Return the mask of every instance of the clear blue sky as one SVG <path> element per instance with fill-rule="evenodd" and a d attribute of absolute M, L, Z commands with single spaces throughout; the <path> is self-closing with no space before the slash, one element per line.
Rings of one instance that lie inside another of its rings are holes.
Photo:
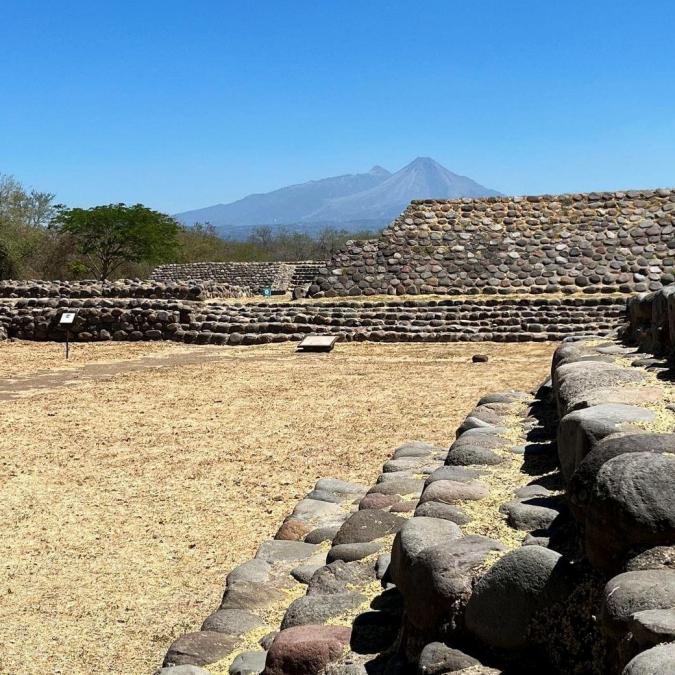
<path fill-rule="evenodd" d="M 204 206 L 314 178 L 367 170 L 376 162 L 394 171 L 418 155 L 430 155 L 452 170 L 506 193 L 517 194 L 675 185 L 675 9 L 672 2 L 398 0 L 177 0 L 60 0 L 3 0 L 0 25 L 0 172 L 13 174 L 27 185 L 56 193 L 59 202 L 82 206 L 119 201 L 143 203 L 170 212 Z"/>

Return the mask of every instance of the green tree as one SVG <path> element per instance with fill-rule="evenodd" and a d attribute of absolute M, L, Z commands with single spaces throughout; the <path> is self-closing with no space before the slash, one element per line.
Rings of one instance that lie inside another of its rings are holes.
<path fill-rule="evenodd" d="M 159 263 L 175 257 L 179 245 L 177 238 L 180 226 L 174 219 L 167 215 L 150 209 L 140 204 L 129 206 L 120 203 L 86 208 L 62 209 L 52 222 L 61 234 L 71 236 L 78 252 L 84 256 L 87 267 L 101 280 L 105 280 L 125 263 Z"/>

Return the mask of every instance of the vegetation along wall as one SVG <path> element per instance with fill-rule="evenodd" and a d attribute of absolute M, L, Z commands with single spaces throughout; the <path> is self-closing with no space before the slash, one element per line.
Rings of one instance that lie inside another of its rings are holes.
<path fill-rule="evenodd" d="M 673 268 L 675 189 L 474 199 L 413 201 L 403 214 L 383 231 L 377 240 L 348 242 L 319 273 L 308 291 L 313 296 L 438 293 L 442 294 L 597 293 L 654 291 L 675 280 Z"/>

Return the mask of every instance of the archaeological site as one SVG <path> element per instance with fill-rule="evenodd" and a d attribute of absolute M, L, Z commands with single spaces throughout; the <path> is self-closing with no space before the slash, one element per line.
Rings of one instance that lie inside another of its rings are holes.
<path fill-rule="evenodd" d="M 112 281 L 0 281 L 0 354 L 23 354 L 26 370 L 3 370 L 2 404 L 10 416 L 4 429 L 20 457 L 47 451 L 50 469 L 32 495 L 17 486 L 7 517 L 31 524 L 32 556 L 50 557 L 56 579 L 73 562 L 58 562 L 72 545 L 46 534 L 46 522 L 83 540 L 73 557 L 90 566 L 67 582 L 84 594 L 70 603 L 34 580 L 19 542 L 8 545 L 22 565 L 3 602 L 9 617 L 17 601 L 49 613 L 34 625 L 52 623 L 99 672 L 175 675 L 476 675 L 480 674 L 647 675 L 675 672 L 675 189 L 605 193 L 415 201 L 375 239 L 349 242 L 328 260 L 269 263 L 196 263 L 159 265 L 149 278 Z M 10 673 L 61 637 L 24 625 L 11 636 L 5 657 Z M 80 525 L 78 489 L 110 523 L 109 537 Z M 77 491 L 49 482 L 87 460 L 84 448 L 100 445 L 96 465 L 76 478 Z M 294 345 L 309 335 L 339 338 L 331 354 L 294 355 Z M 86 431 L 118 406 L 136 411 L 132 420 Z M 12 480 L 30 485 L 37 475 L 10 459 Z M 88 397 L 86 419 L 69 416 L 80 395 Z M 139 521 L 134 530 L 105 511 Z M 67 336 L 73 355 L 58 363 Z M 54 388 L 61 392 L 52 400 L 35 397 Z M 120 585 L 136 589 L 131 595 L 116 597 Z M 96 645 L 80 641 L 90 626 Z M 157 419 L 174 429 L 169 436 L 154 423 Z M 113 538 L 105 554 L 88 555 Z M 57 514 L 56 497 L 69 500 Z M 121 450 L 136 463 L 123 466 Z M 146 471 L 152 487 L 140 489 Z"/>

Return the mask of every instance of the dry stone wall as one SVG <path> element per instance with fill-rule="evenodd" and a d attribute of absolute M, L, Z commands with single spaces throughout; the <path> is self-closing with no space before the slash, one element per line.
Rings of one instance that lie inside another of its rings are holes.
<path fill-rule="evenodd" d="M 300 262 L 208 262 L 181 264 L 169 264 L 160 266 L 153 271 L 150 279 L 166 282 L 177 282 L 191 280 L 202 280 L 250 288 L 255 293 L 260 293 L 261 289 L 268 287 L 275 293 L 284 293 L 292 290 L 297 286 L 308 284 L 324 263 L 320 261 L 302 261 Z"/>
<path fill-rule="evenodd" d="M 167 339 L 197 344 L 243 345 L 298 341 L 310 334 L 331 334 L 345 341 L 415 342 L 498 341 L 502 342 L 558 340 L 570 334 L 610 331 L 624 320 L 625 306 L 621 298 L 584 298 L 521 300 L 493 299 L 389 302 L 318 302 L 310 304 L 274 303 L 219 304 L 177 300 L 97 298 L 84 299 L 62 298 L 39 298 L 26 300 L 0 302 L 0 327 L 4 325 L 8 336 L 24 339 L 45 340 L 63 339 L 64 331 L 57 325 L 61 312 L 78 310 L 78 320 L 71 330 L 72 339 L 84 341 L 109 340 Z"/>
<path fill-rule="evenodd" d="M 253 293 L 248 288 L 210 281 L 196 280 L 189 280 L 169 282 L 151 281 L 136 279 L 123 279 L 103 282 L 96 280 L 67 281 L 27 280 L 0 280 L 0 298 L 41 298 L 45 297 L 56 298 L 62 297 L 79 298 L 113 297 L 118 298 L 151 298 L 202 300 L 212 298 L 232 298 L 247 297 Z"/>
<path fill-rule="evenodd" d="M 417 200 L 375 240 L 350 242 L 332 258 L 310 286 L 309 294 L 316 297 L 352 295 L 437 293 L 441 294 L 596 293 L 652 291 L 675 281 L 673 251 L 675 247 L 675 189 L 638 191 L 451 200 Z"/>
<path fill-rule="evenodd" d="M 171 675 L 174 667 L 189 667 L 192 674 L 357 675 L 548 673 L 567 675 L 656 675 L 675 672 L 675 391 L 668 366 L 612 338 L 576 338 L 563 341 L 553 357 L 552 377 L 533 393 L 508 391 L 484 395 L 464 419 L 448 449 L 417 441 L 398 447 L 371 488 L 323 478 L 282 523 L 274 540 L 263 542 L 254 558 L 229 573 L 222 602 L 197 631 L 178 637 L 168 649 L 160 675 Z"/>

